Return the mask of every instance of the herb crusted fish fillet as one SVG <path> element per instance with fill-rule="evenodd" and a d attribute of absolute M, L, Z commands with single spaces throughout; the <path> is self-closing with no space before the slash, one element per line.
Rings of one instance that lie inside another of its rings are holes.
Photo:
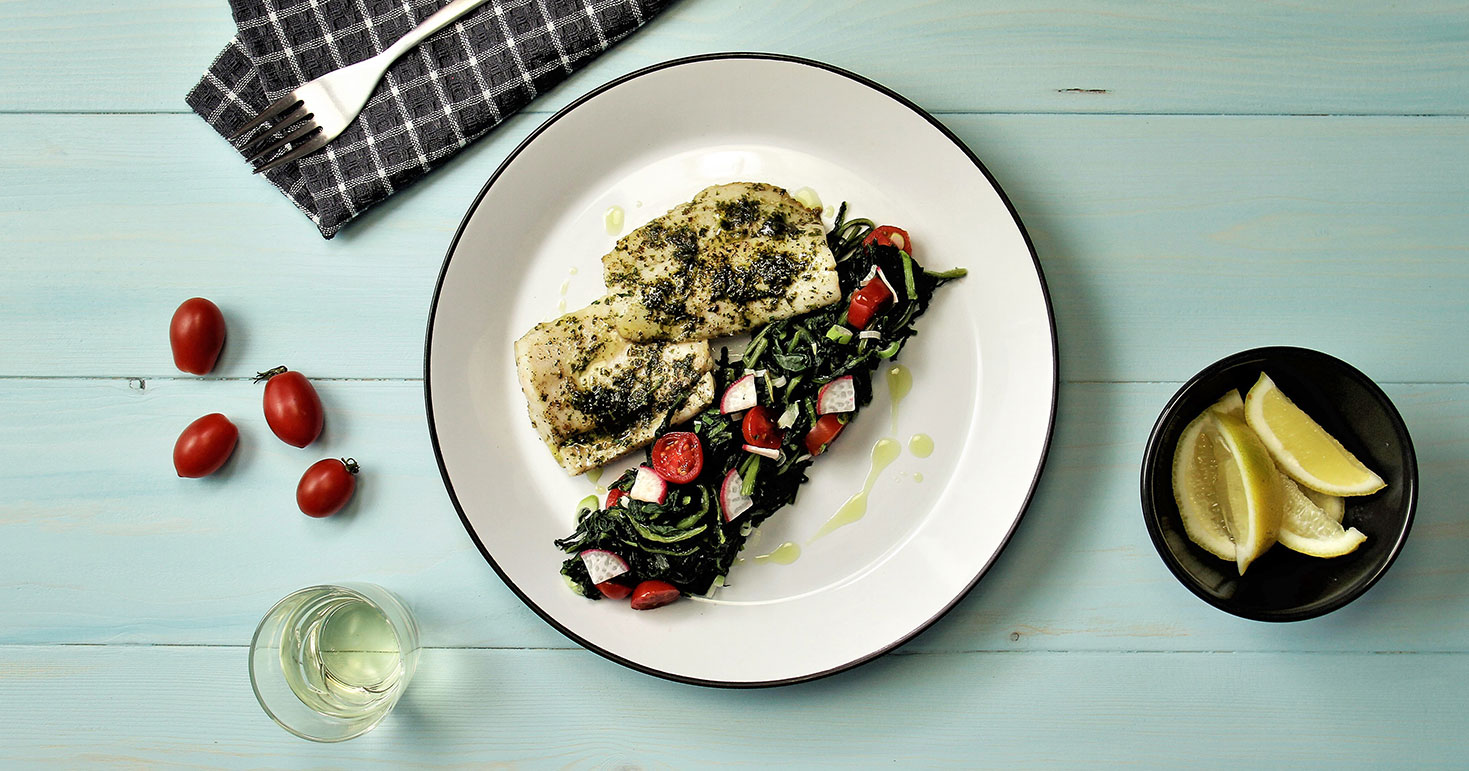
<path fill-rule="evenodd" d="M 677 409 L 673 424 L 689 419 L 713 401 L 712 363 L 707 342 L 665 343 L 633 343 L 621 337 L 611 320 L 613 310 L 603 301 L 537 325 L 514 344 L 519 382 L 528 404 L 531 422 L 560 465 L 574 476 L 651 442 L 671 409 Z"/>
<path fill-rule="evenodd" d="M 696 340 L 745 332 L 774 320 L 792 317 L 836 302 L 842 297 L 836 267 L 818 210 L 807 208 L 783 189 L 764 183 L 739 182 L 706 188 L 687 202 L 625 236 L 603 260 L 605 281 L 618 332 L 629 340 Z"/>

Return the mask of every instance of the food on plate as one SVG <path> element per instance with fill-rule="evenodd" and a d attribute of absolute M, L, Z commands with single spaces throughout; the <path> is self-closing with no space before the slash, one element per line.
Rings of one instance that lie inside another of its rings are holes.
<path fill-rule="evenodd" d="M 1349 554 L 1367 539 L 1365 533 L 1341 523 L 1346 509 L 1342 498 L 1329 492 L 1366 489 L 1365 495 L 1383 488 L 1384 483 L 1275 388 L 1273 382 L 1264 373 L 1244 399 L 1232 390 L 1188 424 L 1181 435 L 1174 457 L 1173 488 L 1184 528 L 1191 541 L 1219 558 L 1234 561 L 1241 576 L 1251 563 L 1278 541 L 1289 549 L 1310 556 L 1328 558 Z"/>
<path fill-rule="evenodd" d="M 739 354 L 724 346 L 712 372 L 719 398 L 694 416 L 688 428 L 661 427 L 647 464 L 628 470 L 611 485 L 605 505 L 582 507 L 575 532 L 555 543 L 569 555 L 561 570 L 569 586 L 588 598 L 622 598 L 630 589 L 633 608 L 655 608 L 685 594 L 707 594 L 720 587 L 749 535 L 765 519 L 794 500 L 810 466 L 872 397 L 871 373 L 898 354 L 915 332 L 914 321 L 926 309 L 938 287 L 965 274 L 963 270 L 930 273 L 897 246 L 866 238 L 876 227 L 870 220 L 845 221 L 844 204 L 828 237 L 841 290 L 823 307 L 772 321 L 755 331 Z M 855 296 L 874 282 L 883 282 L 892 294 L 891 301 L 874 307 L 863 335 L 851 334 L 847 326 Z M 583 556 L 593 549 L 616 557 L 617 573 L 599 570 L 608 560 L 600 555 L 593 564 Z M 669 466 L 673 447 L 679 462 Z"/>
<path fill-rule="evenodd" d="M 654 470 L 658 476 L 670 482 L 684 484 L 693 481 L 702 469 L 703 462 L 702 451 L 697 435 L 690 432 L 682 431 L 669 433 L 660 437 L 654 445 L 650 455 Z"/>
<path fill-rule="evenodd" d="M 195 297 L 184 301 L 176 310 L 171 319 L 169 334 L 172 353 L 176 367 L 182 371 L 202 375 L 211 372 L 221 352 L 226 339 L 226 325 L 222 312 L 214 303 L 204 298 Z"/>
<path fill-rule="evenodd" d="M 324 426 L 324 413 L 321 401 L 314 387 L 306 377 L 299 372 L 281 366 L 257 374 L 256 382 L 265 381 L 263 408 L 267 423 L 275 435 L 286 443 L 299 448 L 306 447 L 318 438 Z"/>
<path fill-rule="evenodd" d="M 664 581 L 652 579 L 641 582 L 631 593 L 632 597 L 630 604 L 634 610 L 648 610 L 669 604 L 677 600 L 681 595 L 678 588 Z"/>
<path fill-rule="evenodd" d="M 636 343 L 621 337 L 612 321 L 613 309 L 602 301 L 536 326 L 515 343 L 516 364 L 520 385 L 528 404 L 532 424 L 559 464 L 571 474 L 579 474 L 654 441 L 661 425 L 686 421 L 713 400 L 714 388 L 708 344 L 704 341 Z"/>
<path fill-rule="evenodd" d="M 237 443 L 239 433 L 237 427 L 222 414 L 212 413 L 199 418 L 189 424 L 179 436 L 173 450 L 173 462 L 178 476 L 186 478 L 198 478 L 208 476 L 221 468 L 231 455 Z"/>
<path fill-rule="evenodd" d="M 749 331 L 771 321 L 799 315 L 834 303 L 842 296 L 835 263 L 818 209 L 809 208 L 781 188 L 762 183 L 738 182 L 706 188 L 692 199 L 619 239 L 614 250 L 603 258 L 604 279 L 618 332 L 629 340 L 698 340 Z"/>
<path fill-rule="evenodd" d="M 306 515 L 317 518 L 327 517 L 340 511 L 348 502 L 355 491 L 356 477 L 361 468 L 353 458 L 338 459 L 328 458 L 315 463 L 306 470 L 298 484 L 296 498 L 299 509 Z"/>

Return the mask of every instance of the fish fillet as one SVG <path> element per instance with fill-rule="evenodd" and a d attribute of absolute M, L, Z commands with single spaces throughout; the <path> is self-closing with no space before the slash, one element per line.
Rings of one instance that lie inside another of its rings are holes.
<path fill-rule="evenodd" d="M 706 188 L 692 199 L 620 239 L 614 250 L 603 258 L 604 278 L 618 333 L 631 340 L 698 340 L 745 332 L 773 320 L 792 317 L 838 301 L 841 295 L 834 257 L 828 248 L 819 210 L 807 208 L 781 188 L 762 183 L 740 182 Z"/>
<path fill-rule="evenodd" d="M 602 301 L 536 326 L 514 344 L 519 382 L 528 404 L 531 422 L 560 465 L 575 476 L 651 442 L 669 410 L 678 407 L 672 423 L 688 420 L 713 401 L 714 385 L 708 343 L 701 341 L 678 343 L 635 343 L 622 338 L 612 322 L 613 309 Z M 674 403 L 692 387 L 689 397 L 680 406 Z"/>

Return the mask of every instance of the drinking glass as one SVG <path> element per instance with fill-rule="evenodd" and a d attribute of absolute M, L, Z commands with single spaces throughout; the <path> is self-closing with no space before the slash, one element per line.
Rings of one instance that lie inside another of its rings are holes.
<path fill-rule="evenodd" d="M 361 735 L 377 725 L 395 705 L 415 672 L 419 651 L 417 625 L 407 607 L 393 593 L 373 584 L 352 583 L 306 587 L 280 600 L 261 620 L 250 646 L 250 676 L 255 695 L 267 714 L 286 730 L 305 739 L 324 742 L 344 741 Z"/>

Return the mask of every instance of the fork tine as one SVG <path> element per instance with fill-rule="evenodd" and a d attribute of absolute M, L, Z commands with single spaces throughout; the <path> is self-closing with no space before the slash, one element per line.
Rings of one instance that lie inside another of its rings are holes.
<path fill-rule="evenodd" d="M 258 174 L 298 159 L 316 151 L 328 144 L 331 139 L 324 131 L 315 135 L 308 141 L 294 148 L 289 152 L 277 159 L 253 170 Z"/>
<path fill-rule="evenodd" d="M 260 126 L 273 117 L 283 113 L 302 101 L 296 96 L 294 91 L 268 105 L 256 116 L 235 130 L 233 134 L 228 137 L 228 141 L 232 142 L 249 131 Z"/>
<path fill-rule="evenodd" d="M 307 121 L 296 130 L 289 133 L 248 158 L 247 163 L 253 165 L 259 162 L 267 160 L 287 144 L 295 143 L 320 129 L 314 122 Z"/>
<path fill-rule="evenodd" d="M 290 130 L 293 125 L 302 120 L 313 117 L 312 113 L 308 112 L 303 104 L 277 120 L 268 128 L 260 131 L 246 141 L 239 149 L 241 154 L 247 157 L 254 157 L 277 136 Z"/>

